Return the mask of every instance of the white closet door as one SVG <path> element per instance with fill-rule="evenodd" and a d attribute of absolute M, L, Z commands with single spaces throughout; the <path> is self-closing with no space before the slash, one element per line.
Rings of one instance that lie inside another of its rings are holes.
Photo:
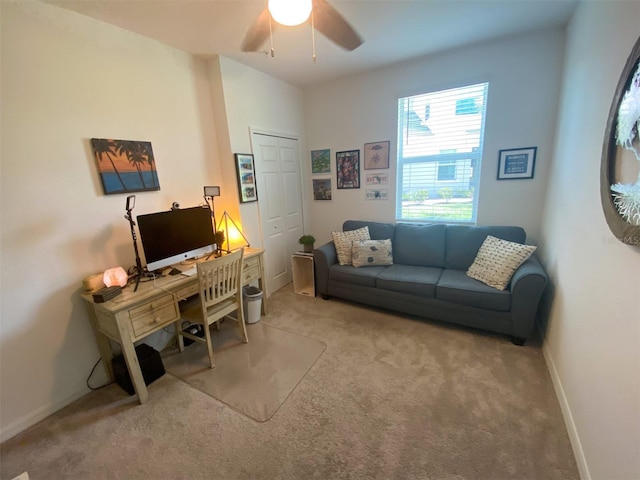
<path fill-rule="evenodd" d="M 299 165 L 298 141 L 295 139 L 252 132 L 252 147 L 255 160 L 260 216 L 265 255 L 267 290 L 272 293 L 292 281 L 291 262 L 291 255 L 301 248 L 297 241 L 303 233 L 303 219 Z"/>

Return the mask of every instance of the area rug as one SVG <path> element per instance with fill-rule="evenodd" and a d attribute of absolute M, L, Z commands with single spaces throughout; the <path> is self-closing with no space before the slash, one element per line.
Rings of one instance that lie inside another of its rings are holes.
<path fill-rule="evenodd" d="M 326 349 L 326 343 L 269 325 L 263 321 L 246 326 L 249 339 L 247 344 L 241 343 L 235 321 L 225 321 L 218 330 L 212 330 L 215 368 L 210 370 L 206 344 L 194 343 L 186 347 L 183 353 L 171 349 L 162 353 L 165 370 L 193 387 L 215 398 L 258 422 L 265 422 L 274 415 Z"/>

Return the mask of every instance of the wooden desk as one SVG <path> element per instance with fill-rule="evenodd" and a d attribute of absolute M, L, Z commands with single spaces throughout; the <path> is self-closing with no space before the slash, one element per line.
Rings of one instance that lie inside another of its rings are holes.
<path fill-rule="evenodd" d="M 148 398 L 148 393 L 135 350 L 134 343 L 159 330 L 173 324 L 180 319 L 179 301 L 198 294 L 198 276 L 173 275 L 166 276 L 140 283 L 135 293 L 133 285 L 129 285 L 123 289 L 122 294 L 105 303 L 95 303 L 91 295 L 86 293 L 81 295 L 87 302 L 90 318 L 104 366 L 110 379 L 114 379 L 112 364 L 113 355 L 109 338 L 120 344 L 132 382 L 140 403 L 144 403 Z M 243 286 L 255 280 L 264 294 L 262 300 L 262 314 L 267 314 L 267 305 L 264 270 L 264 249 L 244 248 Z"/>

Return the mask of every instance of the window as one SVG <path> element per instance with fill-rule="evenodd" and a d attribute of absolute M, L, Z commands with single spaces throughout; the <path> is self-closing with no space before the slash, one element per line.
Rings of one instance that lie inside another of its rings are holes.
<path fill-rule="evenodd" d="M 398 157 L 396 207 L 396 219 L 406 221 L 421 221 L 455 223 L 475 223 L 478 203 L 478 186 L 484 129 L 485 108 L 488 84 L 484 83 L 401 98 L 398 103 Z"/>
<path fill-rule="evenodd" d="M 447 162 L 445 163 L 439 163 L 438 168 L 437 181 L 451 181 L 456 179 L 456 166 L 455 162 Z"/>

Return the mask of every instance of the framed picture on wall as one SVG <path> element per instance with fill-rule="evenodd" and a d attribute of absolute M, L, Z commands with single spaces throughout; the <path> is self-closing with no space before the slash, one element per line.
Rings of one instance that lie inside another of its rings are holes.
<path fill-rule="evenodd" d="M 381 169 L 385 169 L 389 168 L 389 151 L 390 141 L 383 141 L 379 142 L 367 143 L 364 146 L 364 170 Z"/>
<path fill-rule="evenodd" d="M 255 173 L 254 157 L 250 154 L 239 154 L 234 154 L 236 166 L 238 182 L 240 201 L 242 203 L 246 203 L 256 201 L 258 200 Z"/>
<path fill-rule="evenodd" d="M 514 179 L 533 179 L 534 173 L 537 146 L 517 149 L 505 149 L 499 151 L 498 173 L 497 180 Z"/>
<path fill-rule="evenodd" d="M 352 150 L 346 151 L 336 152 L 337 189 L 356 189 L 360 188 L 360 164 L 359 160 L 360 154 L 360 150 Z"/>
<path fill-rule="evenodd" d="M 312 174 L 331 174 L 330 149 L 323 149 L 321 150 L 312 150 L 311 154 Z"/>
<path fill-rule="evenodd" d="M 374 200 L 388 200 L 388 189 L 366 189 L 366 199 L 367 201 Z"/>
<path fill-rule="evenodd" d="M 368 185 L 388 185 L 388 173 L 375 172 L 365 174 L 365 183 Z"/>
<path fill-rule="evenodd" d="M 313 190 L 314 200 L 332 200 L 331 182 L 331 178 L 325 178 L 321 179 L 312 179 L 313 186 Z"/>
<path fill-rule="evenodd" d="M 92 138 L 90 142 L 105 195 L 160 190 L 159 182 L 151 143 L 147 141 L 117 140 L 112 139 Z"/>

